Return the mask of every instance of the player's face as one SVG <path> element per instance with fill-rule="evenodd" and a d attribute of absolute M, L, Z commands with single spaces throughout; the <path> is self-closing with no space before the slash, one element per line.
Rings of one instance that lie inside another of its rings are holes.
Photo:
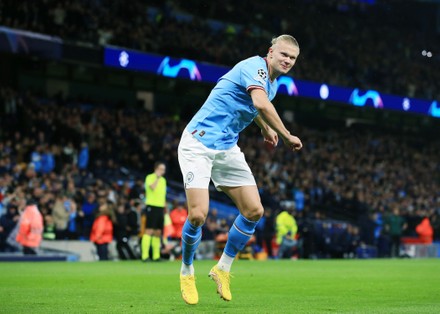
<path fill-rule="evenodd" d="M 268 60 L 271 67 L 274 73 L 281 74 L 285 74 L 291 70 L 295 63 L 299 54 L 299 48 L 285 41 L 281 41 L 276 43 L 273 47 L 269 48 Z"/>

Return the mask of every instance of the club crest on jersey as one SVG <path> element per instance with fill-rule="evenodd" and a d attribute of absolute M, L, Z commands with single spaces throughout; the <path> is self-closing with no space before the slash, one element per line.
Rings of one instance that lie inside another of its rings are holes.
<path fill-rule="evenodd" d="M 188 184 L 193 181 L 194 177 L 194 173 L 192 172 L 188 172 L 185 179 L 185 188 L 187 188 Z"/>
<path fill-rule="evenodd" d="M 265 82 L 267 78 L 267 74 L 265 70 L 261 68 L 257 70 L 257 76 L 256 76 L 253 78 L 264 85 L 267 82 Z"/>

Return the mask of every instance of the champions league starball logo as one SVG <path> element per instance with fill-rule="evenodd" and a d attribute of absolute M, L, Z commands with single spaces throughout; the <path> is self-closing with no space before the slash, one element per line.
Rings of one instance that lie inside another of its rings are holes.
<path fill-rule="evenodd" d="M 258 69 L 257 74 L 258 72 L 258 76 L 262 78 L 264 80 L 266 80 L 267 76 L 266 71 L 263 69 Z"/>
<path fill-rule="evenodd" d="M 382 99 L 380 95 L 377 91 L 373 90 L 370 90 L 366 91 L 362 96 L 361 94 L 362 92 L 358 89 L 354 89 L 349 99 L 349 103 L 353 104 L 355 106 L 365 106 L 369 100 L 372 101 L 373 104 L 375 108 L 383 108 L 383 103 Z"/>
<path fill-rule="evenodd" d="M 430 115 L 437 118 L 440 118 L 440 107 L 437 101 L 433 101 L 430 107 L 429 112 Z"/>
<path fill-rule="evenodd" d="M 184 70 L 188 72 L 189 76 L 192 81 L 201 81 L 202 79 L 200 72 L 197 67 L 196 63 L 194 61 L 186 59 L 181 59 L 179 63 L 175 65 L 170 65 L 171 58 L 165 57 L 161 63 L 157 71 L 157 74 L 165 76 L 174 78 L 182 76 L 181 71 Z"/>
<path fill-rule="evenodd" d="M 285 87 L 288 94 L 288 95 L 293 96 L 293 95 L 298 96 L 299 92 L 298 93 L 298 89 L 292 77 L 286 76 L 282 76 L 277 79 L 278 84 L 278 90 L 280 90 L 281 86 L 284 86 Z"/>

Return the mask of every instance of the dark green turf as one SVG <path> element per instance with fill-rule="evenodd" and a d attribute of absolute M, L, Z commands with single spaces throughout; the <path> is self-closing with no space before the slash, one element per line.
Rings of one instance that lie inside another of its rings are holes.
<path fill-rule="evenodd" d="M 228 303 L 219 299 L 207 274 L 214 261 L 195 262 L 200 302 L 195 306 L 187 306 L 180 297 L 178 275 L 181 263 L 176 262 L 152 263 L 144 264 L 139 262 L 53 263 L 0 263 L 0 313 L 224 313 L 440 313 L 440 260 L 350 260 L 328 261 L 236 261 L 233 266 L 234 278 L 232 282 L 233 300 Z"/>

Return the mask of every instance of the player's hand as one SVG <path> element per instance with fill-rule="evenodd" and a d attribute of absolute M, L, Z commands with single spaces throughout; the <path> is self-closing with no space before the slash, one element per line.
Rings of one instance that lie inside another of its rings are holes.
<path fill-rule="evenodd" d="M 264 138 L 264 142 L 269 144 L 274 147 L 276 147 L 278 143 L 279 140 L 278 135 L 275 131 L 270 128 L 266 129 L 262 129 L 261 132 Z"/>
<path fill-rule="evenodd" d="M 291 135 L 289 135 L 289 136 L 283 139 L 284 143 L 293 151 L 299 151 L 302 147 L 303 146 L 301 141 L 298 137 Z"/>

